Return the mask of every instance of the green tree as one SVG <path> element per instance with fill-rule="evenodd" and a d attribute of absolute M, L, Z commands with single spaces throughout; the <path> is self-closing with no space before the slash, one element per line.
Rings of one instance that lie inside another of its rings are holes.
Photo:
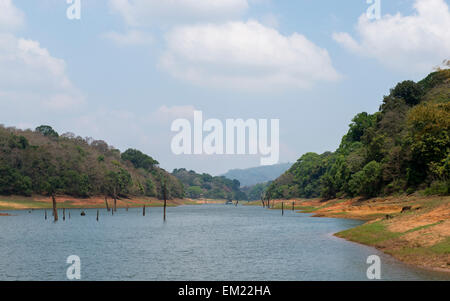
<path fill-rule="evenodd" d="M 203 191 L 201 187 L 197 186 L 190 186 L 187 190 L 187 196 L 190 198 L 196 199 L 201 197 L 203 193 Z"/>
<path fill-rule="evenodd" d="M 423 90 L 421 86 L 413 81 L 409 80 L 397 84 L 395 88 L 391 90 L 391 95 L 394 97 L 398 98 L 402 98 L 408 105 L 413 106 L 419 104 L 420 101 L 423 95 Z"/>
<path fill-rule="evenodd" d="M 408 123 L 411 128 L 409 139 L 412 153 L 412 159 L 408 171 L 408 180 L 409 184 L 414 186 L 424 181 L 427 177 L 433 174 L 443 179 L 449 177 L 449 175 L 441 172 L 434 172 L 441 170 L 441 166 L 445 165 L 446 160 L 450 151 L 450 102 L 445 103 L 425 103 L 413 108 L 408 116 Z"/>
<path fill-rule="evenodd" d="M 119 171 L 109 171 L 106 176 L 106 184 L 107 190 L 114 200 L 114 211 L 117 211 L 117 200 L 118 196 L 127 193 L 129 187 L 132 183 L 132 179 L 130 174 L 124 169 L 119 167 Z"/>
<path fill-rule="evenodd" d="M 55 137 L 55 138 L 59 137 L 59 135 L 51 126 L 45 125 L 41 125 L 34 130 L 39 133 L 40 133 L 45 136 L 50 137 Z"/>
<path fill-rule="evenodd" d="M 346 136 L 347 140 L 351 142 L 359 142 L 367 129 L 374 126 L 376 119 L 376 115 L 371 115 L 365 112 L 363 112 L 358 114 L 352 119 L 352 123 L 349 126 L 350 128 Z"/>
<path fill-rule="evenodd" d="M 132 149 L 128 149 L 128 150 L 124 152 L 121 156 L 122 160 L 126 161 L 130 161 L 134 166 L 136 168 L 142 168 L 146 170 L 152 170 L 154 166 L 158 165 L 160 163 L 151 157 L 145 154 L 138 150 Z"/>
<path fill-rule="evenodd" d="M 18 170 L 7 166 L 0 166 L 0 194 L 5 195 L 9 195 L 16 194 L 21 195 L 30 196 L 32 192 L 32 183 L 30 178 L 21 174 Z"/>
<path fill-rule="evenodd" d="M 382 182 L 382 171 L 381 164 L 375 161 L 371 161 L 360 171 L 352 175 L 351 179 L 349 183 L 350 189 L 354 196 L 361 195 L 367 197 L 373 197 L 377 195 L 380 191 L 381 186 Z"/>

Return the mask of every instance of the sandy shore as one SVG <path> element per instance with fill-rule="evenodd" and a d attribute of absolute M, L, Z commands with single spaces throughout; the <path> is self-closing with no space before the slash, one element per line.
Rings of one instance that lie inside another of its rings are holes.
<path fill-rule="evenodd" d="M 334 234 L 342 238 L 359 243 L 372 246 L 408 264 L 424 268 L 446 272 L 450 272 L 450 197 L 442 197 L 399 196 L 393 197 L 378 198 L 363 200 L 358 198 L 352 199 L 337 199 L 326 201 L 317 199 L 309 200 L 273 200 L 274 209 L 281 209 L 282 202 L 286 211 L 291 209 L 294 202 L 294 209 L 306 213 L 312 213 L 314 217 L 324 217 L 358 219 L 367 221 L 364 225 Z M 252 203 L 256 205 L 261 205 L 261 201 Z"/>
<path fill-rule="evenodd" d="M 16 196 L 0 196 L 0 210 L 16 210 L 39 209 L 48 209 L 52 208 L 52 201 L 51 197 L 39 196 L 28 197 Z M 58 208 L 79 208 L 83 209 L 92 208 L 106 208 L 104 196 L 85 198 L 76 198 L 68 196 L 57 196 L 56 199 Z M 155 198 L 122 198 L 117 200 L 117 208 L 124 208 L 143 207 L 144 205 L 147 207 L 159 207 L 164 205 L 163 201 Z M 167 206 L 191 205 L 204 203 L 209 201 L 207 200 L 177 199 L 167 200 Z M 111 209 L 114 203 L 113 198 L 108 198 L 108 205 Z"/>

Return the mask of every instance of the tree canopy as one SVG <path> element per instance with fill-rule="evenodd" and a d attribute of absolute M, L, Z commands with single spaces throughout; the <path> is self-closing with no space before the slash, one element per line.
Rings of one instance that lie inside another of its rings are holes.
<path fill-rule="evenodd" d="M 420 82 L 404 81 L 396 85 L 384 99 L 379 111 L 373 114 L 363 113 L 358 114 L 353 118 L 348 131 L 343 137 L 339 148 L 334 152 L 321 154 L 309 153 L 304 155 L 284 174 L 270 184 L 267 190 L 276 198 L 313 197 L 332 198 L 344 196 L 358 196 L 371 197 L 405 192 L 410 193 L 420 190 L 430 194 L 449 194 L 450 184 L 450 137 L 450 69 L 433 72 Z"/>

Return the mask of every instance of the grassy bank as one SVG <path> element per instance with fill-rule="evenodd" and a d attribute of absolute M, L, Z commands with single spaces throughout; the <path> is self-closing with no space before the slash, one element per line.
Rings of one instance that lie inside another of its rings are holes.
<path fill-rule="evenodd" d="M 294 210 L 306 213 L 313 213 L 315 217 L 327 217 L 356 219 L 368 221 L 363 225 L 334 234 L 337 236 L 355 242 L 375 247 L 395 257 L 403 262 L 426 268 L 450 272 L 450 197 L 397 196 L 397 197 L 376 198 L 364 200 L 358 199 L 338 199 L 326 201 L 318 200 L 273 200 L 273 209 L 280 209 L 283 203 L 285 210 L 291 210 L 294 201 Z M 251 203 L 248 205 L 261 205 L 261 201 Z"/>

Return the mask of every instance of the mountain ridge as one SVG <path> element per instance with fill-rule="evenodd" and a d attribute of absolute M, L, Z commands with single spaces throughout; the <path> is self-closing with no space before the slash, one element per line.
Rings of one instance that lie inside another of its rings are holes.
<path fill-rule="evenodd" d="M 283 173 L 290 168 L 294 163 L 283 163 L 267 166 L 260 166 L 242 169 L 232 169 L 221 175 L 227 178 L 233 180 L 238 180 L 243 187 L 248 186 L 252 186 L 258 184 L 269 182 L 274 180 Z"/>

